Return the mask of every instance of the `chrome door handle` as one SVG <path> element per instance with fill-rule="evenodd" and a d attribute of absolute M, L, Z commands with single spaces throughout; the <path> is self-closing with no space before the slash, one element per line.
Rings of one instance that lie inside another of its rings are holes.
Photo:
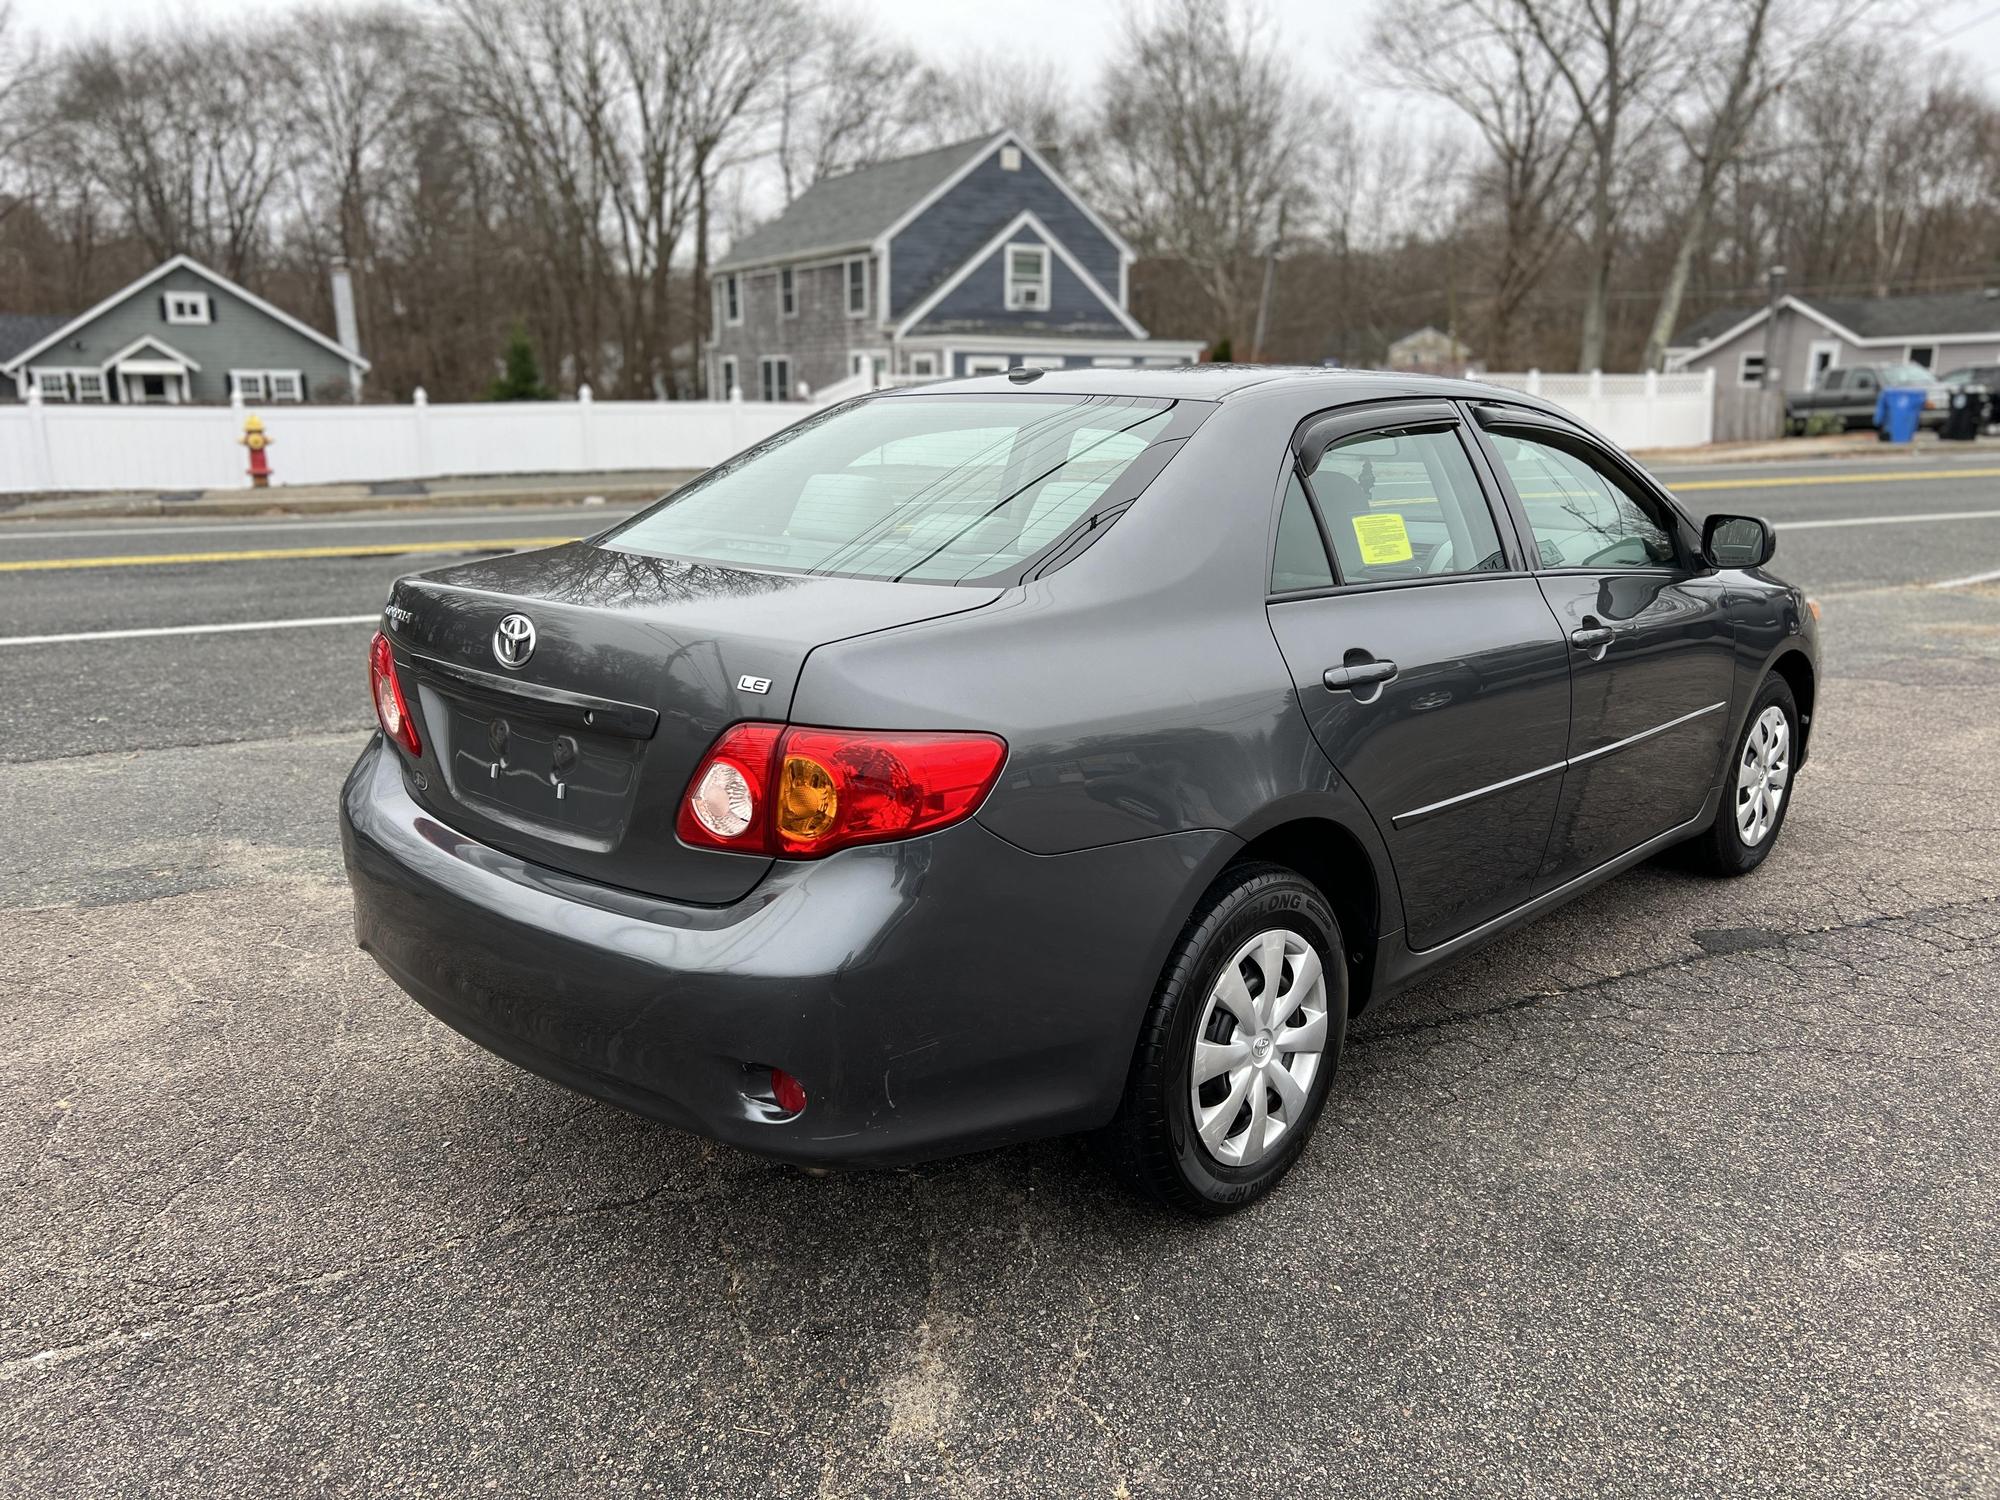
<path fill-rule="evenodd" d="M 1343 691 L 1387 682 L 1397 676 L 1398 668 L 1392 660 L 1374 660 L 1353 665 L 1327 669 L 1323 675 L 1323 685 L 1330 691 Z"/>
<path fill-rule="evenodd" d="M 1595 649 L 1609 644 L 1615 639 L 1615 632 L 1612 628 L 1599 626 L 1574 629 L 1568 637 L 1572 645 L 1581 649 Z"/>

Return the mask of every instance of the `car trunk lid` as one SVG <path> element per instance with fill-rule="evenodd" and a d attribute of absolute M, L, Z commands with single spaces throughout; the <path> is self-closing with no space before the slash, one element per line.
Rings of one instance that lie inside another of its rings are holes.
<path fill-rule="evenodd" d="M 697 904 L 724 904 L 745 895 L 770 866 L 769 858 L 686 846 L 674 834 L 677 811 L 694 769 L 724 727 L 742 720 L 786 720 L 800 669 L 816 645 L 974 609 L 999 598 L 1000 589 L 777 574 L 635 554 L 584 543 L 464 564 L 398 581 L 384 617 L 424 741 L 422 781 L 412 792 L 439 817 L 483 843 L 590 880 Z M 495 646 L 503 620 L 519 615 L 529 622 L 533 645 L 511 666 Z"/>

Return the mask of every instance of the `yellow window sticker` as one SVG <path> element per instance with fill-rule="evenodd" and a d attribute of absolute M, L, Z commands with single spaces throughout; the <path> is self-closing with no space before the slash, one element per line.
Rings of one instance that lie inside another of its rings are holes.
<path fill-rule="evenodd" d="M 1353 517 L 1352 522 L 1364 564 L 1371 566 L 1408 562 L 1413 559 L 1413 551 L 1402 515 L 1392 512 L 1377 512 Z"/>

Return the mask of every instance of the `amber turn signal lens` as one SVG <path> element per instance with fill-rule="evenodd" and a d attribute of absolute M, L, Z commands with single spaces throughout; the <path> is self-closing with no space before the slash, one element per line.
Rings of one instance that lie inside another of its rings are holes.
<path fill-rule="evenodd" d="M 1821 606 L 1816 599 L 1807 596 L 1805 603 L 1816 623 L 1821 619 Z"/>
<path fill-rule="evenodd" d="M 777 818 L 778 832 L 783 839 L 796 842 L 811 842 L 822 838 L 835 822 L 839 808 L 839 796 L 833 777 L 826 767 L 816 760 L 801 755 L 787 755 L 783 763 Z"/>

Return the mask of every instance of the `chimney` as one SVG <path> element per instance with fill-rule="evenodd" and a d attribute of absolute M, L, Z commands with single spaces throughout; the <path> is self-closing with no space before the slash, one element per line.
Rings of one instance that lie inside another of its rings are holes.
<path fill-rule="evenodd" d="M 334 340 L 352 355 L 362 353 L 362 331 L 354 319 L 354 276 L 348 272 L 347 260 L 335 260 L 331 278 L 334 283 Z M 357 369 L 348 374 L 348 384 L 354 388 L 354 400 L 362 399 L 362 379 Z"/>

